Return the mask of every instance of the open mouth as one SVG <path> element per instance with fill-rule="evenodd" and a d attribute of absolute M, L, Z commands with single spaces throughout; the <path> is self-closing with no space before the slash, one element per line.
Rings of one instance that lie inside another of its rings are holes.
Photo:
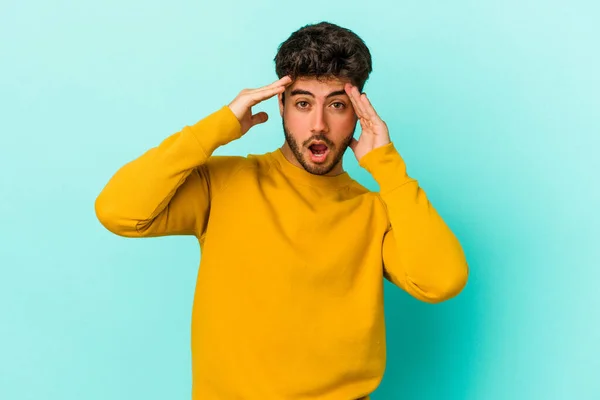
<path fill-rule="evenodd" d="M 329 149 L 327 145 L 323 143 L 315 143 L 308 147 L 309 148 L 311 159 L 314 162 L 323 162 L 326 158 L 329 153 Z"/>

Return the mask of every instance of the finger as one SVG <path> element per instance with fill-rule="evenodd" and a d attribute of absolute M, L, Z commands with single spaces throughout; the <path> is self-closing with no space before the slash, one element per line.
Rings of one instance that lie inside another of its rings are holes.
<path fill-rule="evenodd" d="M 353 152 L 354 151 L 356 150 L 356 147 L 358 143 L 358 141 L 353 137 L 350 142 L 349 145 L 349 146 Z"/>
<path fill-rule="evenodd" d="M 364 116 L 362 108 L 360 103 L 360 99 L 358 93 L 358 89 L 354 86 L 350 84 L 348 84 L 345 88 L 349 98 L 358 117 L 362 119 Z"/>
<path fill-rule="evenodd" d="M 372 119 L 380 119 L 378 115 L 367 96 L 366 93 L 362 93 L 360 97 L 361 97 L 361 101 L 363 106 L 364 113 L 370 117 Z"/>
<path fill-rule="evenodd" d="M 266 122 L 268 119 L 268 114 L 265 112 L 259 112 L 251 117 L 252 126 L 253 126 Z"/>
<path fill-rule="evenodd" d="M 292 77 L 289 75 L 287 75 L 273 83 L 277 85 L 282 85 L 286 86 L 291 84 L 293 81 Z"/>
<path fill-rule="evenodd" d="M 284 92 L 286 87 L 291 83 L 291 76 L 285 76 L 279 80 L 269 85 L 256 89 L 251 89 L 246 91 L 246 94 L 252 95 L 255 99 L 254 94 L 258 93 L 262 96 L 268 96 L 266 97 L 262 97 L 257 101 L 262 101 L 267 99 L 274 95 L 272 90 L 275 90 L 275 93 L 280 93 Z"/>
<path fill-rule="evenodd" d="M 248 92 L 247 94 L 249 106 L 253 106 L 276 95 L 285 91 L 285 86 L 279 86 L 254 92 Z"/>
<path fill-rule="evenodd" d="M 353 87 L 353 97 L 355 102 L 356 102 L 361 114 L 361 117 L 364 119 L 369 118 L 369 114 L 364 104 L 362 99 L 365 95 L 361 94 L 357 87 Z"/>
<path fill-rule="evenodd" d="M 278 80 L 266 86 L 261 87 L 257 89 L 254 89 L 257 91 L 274 88 L 275 87 L 285 86 L 289 85 L 292 81 L 291 76 L 287 75 Z"/>

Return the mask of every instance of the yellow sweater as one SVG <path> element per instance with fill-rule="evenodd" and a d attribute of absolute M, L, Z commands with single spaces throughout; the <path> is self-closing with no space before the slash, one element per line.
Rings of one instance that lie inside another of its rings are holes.
<path fill-rule="evenodd" d="M 214 149 L 242 136 L 239 121 L 226 105 L 192 126 L 187 126 L 117 171 L 94 203 L 98 219 L 110 232 L 127 237 L 148 237 L 166 235 L 195 235 L 199 240 L 201 256 L 193 307 L 191 341 L 194 400 L 260 399 L 265 400 L 350 400 L 367 396 L 377 388 L 384 372 L 386 351 L 383 304 L 383 276 L 421 301 L 436 303 L 458 295 L 466 283 L 469 269 L 459 241 L 440 217 L 416 181 L 407 175 L 405 164 L 392 143 L 369 152 L 358 164 L 370 172 L 379 185 L 379 193 L 367 190 L 345 173 L 333 177 L 313 175 L 287 161 L 279 149 L 262 155 L 234 156 L 213 156 Z"/>

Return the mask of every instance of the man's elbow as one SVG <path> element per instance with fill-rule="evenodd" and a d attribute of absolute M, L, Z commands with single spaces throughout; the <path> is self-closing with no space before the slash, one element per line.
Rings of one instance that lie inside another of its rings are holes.
<path fill-rule="evenodd" d="M 458 268 L 453 268 L 454 270 L 451 274 L 447 274 L 444 278 L 426 288 L 421 288 L 415 293 L 416 297 L 425 302 L 434 304 L 444 302 L 457 296 L 465 287 L 467 283 L 469 274 L 469 268 L 466 262 Z"/>
<path fill-rule="evenodd" d="M 441 287 L 437 297 L 435 298 L 435 302 L 438 303 L 448 300 L 455 297 L 462 292 L 466 285 L 468 280 L 469 270 L 466 263 L 463 268 L 462 268 L 454 274 L 447 280 L 446 284 Z"/>
<path fill-rule="evenodd" d="M 115 235 L 126 237 L 135 237 L 139 235 L 135 226 L 130 226 L 124 222 L 122 218 L 120 218 L 111 203 L 104 198 L 102 194 L 96 198 L 94 205 L 96 217 L 103 227 Z"/>

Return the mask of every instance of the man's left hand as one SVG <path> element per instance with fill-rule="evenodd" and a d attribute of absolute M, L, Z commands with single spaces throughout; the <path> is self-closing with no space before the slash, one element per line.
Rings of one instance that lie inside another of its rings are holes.
<path fill-rule="evenodd" d="M 352 103 L 355 112 L 360 122 L 362 131 L 357 141 L 354 137 L 348 145 L 353 151 L 358 161 L 365 155 L 374 149 L 385 145 L 391 142 L 387 125 L 378 115 L 367 97 L 365 92 L 361 94 L 356 86 L 346 83 L 344 88 Z"/>

